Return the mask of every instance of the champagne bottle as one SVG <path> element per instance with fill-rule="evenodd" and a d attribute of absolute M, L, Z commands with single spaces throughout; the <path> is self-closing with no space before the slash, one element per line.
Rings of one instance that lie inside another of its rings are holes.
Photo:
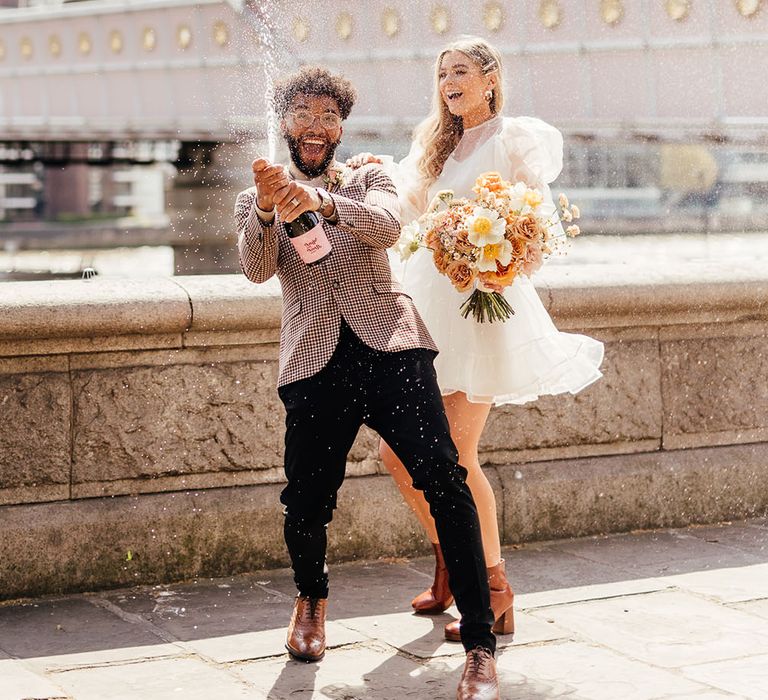
<path fill-rule="evenodd" d="M 311 265 L 324 260 L 330 253 L 332 247 L 324 231 L 322 218 L 315 212 L 308 211 L 301 214 L 293 221 L 285 224 L 286 232 L 294 247 L 305 264 Z"/>

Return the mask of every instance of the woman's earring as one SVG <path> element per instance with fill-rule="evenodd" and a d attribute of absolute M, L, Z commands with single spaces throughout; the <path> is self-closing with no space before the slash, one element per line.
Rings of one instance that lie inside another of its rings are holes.
<path fill-rule="evenodd" d="M 493 92 L 490 89 L 485 91 L 484 95 L 487 102 L 490 102 L 493 96 Z"/>

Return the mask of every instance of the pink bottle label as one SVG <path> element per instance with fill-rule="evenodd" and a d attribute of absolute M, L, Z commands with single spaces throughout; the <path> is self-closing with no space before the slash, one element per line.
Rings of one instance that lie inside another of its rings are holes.
<path fill-rule="evenodd" d="M 309 264 L 317 261 L 329 253 L 332 247 L 324 231 L 322 221 L 315 226 L 315 227 L 298 237 L 290 238 L 291 242 L 297 251 L 304 263 Z"/>

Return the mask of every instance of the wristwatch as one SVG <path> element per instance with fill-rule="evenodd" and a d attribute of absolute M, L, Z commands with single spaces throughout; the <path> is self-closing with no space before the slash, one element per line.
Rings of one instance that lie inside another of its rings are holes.
<path fill-rule="evenodd" d="M 333 216 L 335 209 L 335 205 L 329 193 L 324 188 L 316 188 L 316 191 L 320 197 L 321 201 L 321 204 L 318 211 L 324 218 L 330 218 Z"/>

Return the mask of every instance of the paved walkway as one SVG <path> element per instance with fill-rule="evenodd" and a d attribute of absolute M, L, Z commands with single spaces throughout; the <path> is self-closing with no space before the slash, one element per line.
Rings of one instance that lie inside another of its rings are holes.
<path fill-rule="evenodd" d="M 289 699 L 327 698 L 337 700 L 423 698 L 453 698 L 463 657 L 459 646 L 442 642 L 442 626 L 451 616 L 418 617 L 409 613 L 410 596 L 423 589 L 430 579 L 430 560 L 344 564 L 332 567 L 332 594 L 328 632 L 330 648 L 320 665 L 290 661 L 282 646 L 293 595 L 292 579 L 286 570 L 167 586 L 145 587 L 0 606 L 0 699 L 152 700 Z M 507 568 L 517 592 L 517 632 L 514 643 L 502 642 L 497 655 L 505 699 L 575 698 L 586 700 L 768 698 L 768 518 L 743 523 L 534 544 L 506 550 Z"/>

